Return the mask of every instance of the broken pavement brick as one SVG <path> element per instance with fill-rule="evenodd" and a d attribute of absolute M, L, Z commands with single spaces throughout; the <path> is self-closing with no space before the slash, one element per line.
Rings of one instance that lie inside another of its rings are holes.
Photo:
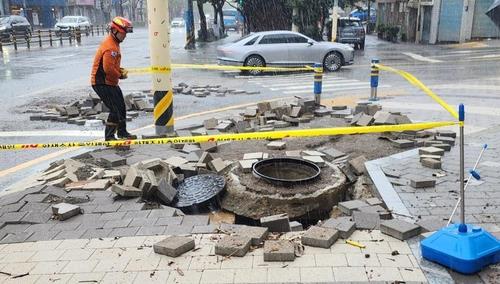
<path fill-rule="evenodd" d="M 276 141 L 272 141 L 274 142 L 271 142 L 266 145 L 267 149 L 272 150 L 284 150 L 286 147 L 286 142 Z"/>
<path fill-rule="evenodd" d="M 421 160 L 421 164 L 425 167 L 433 169 L 441 169 L 442 167 L 441 161 L 433 159 L 426 158 Z"/>
<path fill-rule="evenodd" d="M 99 160 L 108 168 L 118 167 L 119 166 L 126 165 L 127 161 L 127 159 L 118 155 L 113 153 L 111 153 L 104 155 L 100 156 Z"/>
<path fill-rule="evenodd" d="M 270 232 L 290 232 L 291 230 L 290 226 L 290 222 L 287 214 L 279 214 L 277 215 L 269 216 L 260 218 L 260 222 L 262 227 L 266 227 L 268 228 Z"/>
<path fill-rule="evenodd" d="M 60 203 L 52 206 L 52 211 L 54 215 L 56 215 L 57 219 L 61 221 L 67 220 L 68 219 L 79 214 L 81 214 L 81 210 L 79 206 L 71 204 L 65 203 Z"/>
<path fill-rule="evenodd" d="M 349 164 L 352 168 L 355 174 L 359 176 L 360 175 L 364 174 L 366 170 L 365 166 L 365 162 L 367 162 L 367 160 L 364 156 L 361 156 L 349 161 Z"/>
<path fill-rule="evenodd" d="M 391 219 L 393 220 L 389 220 L 383 221 L 380 225 L 380 229 L 382 233 L 393 237 L 403 241 L 420 234 L 420 226 L 401 220 L 395 219 Z"/>
<path fill-rule="evenodd" d="M 142 191 L 139 189 L 134 187 L 122 185 L 114 184 L 113 186 L 112 184 L 111 190 L 118 195 L 122 196 L 123 197 L 138 197 L 142 196 Z"/>
<path fill-rule="evenodd" d="M 110 180 L 108 179 L 101 179 L 93 181 L 92 180 L 88 183 L 84 185 L 83 184 L 82 190 L 92 190 L 90 191 L 97 190 L 106 190 L 111 184 Z"/>
<path fill-rule="evenodd" d="M 295 261 L 295 249 L 294 245 L 291 241 L 285 240 L 269 240 L 264 242 L 264 252 L 263 256 L 265 262 L 272 261 L 276 261 L 280 262 L 287 261 Z"/>
<path fill-rule="evenodd" d="M 230 256 L 243 257 L 248 251 L 250 247 L 251 242 L 251 238 L 247 236 L 239 235 L 229 235 L 224 237 L 220 240 L 218 242 L 215 246 L 215 255 Z"/>
<path fill-rule="evenodd" d="M 350 201 L 346 201 L 338 203 L 338 207 L 342 213 L 346 214 L 347 215 L 351 215 L 354 213 L 352 212 L 360 209 L 358 208 L 370 206 L 367 203 L 361 200 L 352 200 Z"/>
<path fill-rule="evenodd" d="M 427 188 L 434 187 L 436 184 L 436 180 L 434 179 L 422 177 L 418 177 L 416 176 L 410 178 L 410 186 L 414 188 Z"/>
<path fill-rule="evenodd" d="M 177 257 L 195 248 L 195 243 L 193 239 L 187 237 L 175 236 L 171 236 L 153 245 L 154 253 L 165 255 L 171 257 Z"/>
<path fill-rule="evenodd" d="M 168 182 L 166 178 L 161 178 L 158 185 L 158 189 L 156 193 L 157 197 L 161 200 L 166 204 L 171 204 L 174 199 L 177 193 L 177 190 Z"/>
<path fill-rule="evenodd" d="M 357 211 L 353 211 L 353 218 L 357 229 L 365 229 L 370 230 L 379 229 L 380 225 L 380 215 L 377 213 L 369 213 Z"/>
<path fill-rule="evenodd" d="M 302 236 L 301 241 L 303 245 L 314 246 L 312 247 L 330 248 L 337 239 L 338 239 L 339 233 L 336 229 L 326 228 L 315 226 L 311 226 Z"/>
<path fill-rule="evenodd" d="M 443 156 L 445 152 L 445 150 L 439 148 L 433 147 L 425 147 L 419 149 L 419 155 L 436 155 Z"/>
<path fill-rule="evenodd" d="M 127 172 L 126 176 L 123 183 L 124 186 L 139 187 L 140 184 L 142 180 L 142 176 L 139 172 L 137 168 L 133 166 L 131 166 Z"/>

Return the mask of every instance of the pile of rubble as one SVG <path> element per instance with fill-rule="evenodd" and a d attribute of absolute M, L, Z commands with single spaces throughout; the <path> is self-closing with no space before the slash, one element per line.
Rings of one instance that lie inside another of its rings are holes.
<path fill-rule="evenodd" d="M 178 85 L 173 87 L 174 94 L 185 95 L 191 95 L 197 97 L 206 97 L 212 95 L 218 97 L 223 97 L 227 95 L 251 95 L 260 94 L 260 91 L 249 91 L 225 88 L 220 85 L 192 85 L 190 86 L 185 83 L 179 83 Z"/>
<path fill-rule="evenodd" d="M 88 127 L 97 127 L 102 126 L 107 119 L 110 110 L 104 105 L 98 96 L 94 93 L 89 93 L 89 97 L 84 100 L 77 101 L 68 105 L 59 105 L 52 107 L 46 112 L 42 114 L 35 114 L 30 116 L 30 121 L 46 121 L 65 122 L 69 124 L 84 125 Z M 134 118 L 138 117 L 140 111 L 148 112 L 152 112 L 154 108 L 152 100 L 147 97 L 146 93 L 137 92 L 135 93 L 129 94 L 124 97 L 127 111 L 127 121 L 130 121 Z"/>

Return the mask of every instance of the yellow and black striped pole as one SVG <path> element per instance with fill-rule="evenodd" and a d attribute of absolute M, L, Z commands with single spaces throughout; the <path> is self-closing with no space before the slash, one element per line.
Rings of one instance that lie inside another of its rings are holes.
<path fill-rule="evenodd" d="M 379 69 L 378 65 L 380 61 L 378 60 L 380 59 L 372 59 L 370 81 L 371 88 L 370 101 L 376 101 L 378 100 L 377 95 L 377 90 L 379 82 Z"/>
<path fill-rule="evenodd" d="M 320 63 L 315 63 L 314 66 L 314 87 L 315 103 L 317 107 L 321 106 L 322 83 L 323 77 L 323 65 Z"/>
<path fill-rule="evenodd" d="M 156 135 L 174 134 L 173 95 L 171 76 L 170 38 L 170 23 L 168 9 L 168 1 L 160 0 L 147 0 L 148 14 L 149 34 L 151 65 L 160 70 L 165 70 L 166 72 L 152 72 L 154 101 L 154 120 Z"/>

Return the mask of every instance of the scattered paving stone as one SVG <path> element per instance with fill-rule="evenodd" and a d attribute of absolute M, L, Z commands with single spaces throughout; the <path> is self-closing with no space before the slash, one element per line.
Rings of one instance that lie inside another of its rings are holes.
<path fill-rule="evenodd" d="M 143 191 L 139 189 L 134 187 L 130 186 L 123 185 L 113 184 L 111 188 L 112 191 L 117 194 L 123 197 L 138 197 L 142 196 Z"/>
<path fill-rule="evenodd" d="M 125 178 L 123 182 L 124 187 L 125 186 L 134 187 L 139 187 L 142 180 L 142 176 L 136 167 L 132 166 L 128 169 L 128 170 Z"/>
<path fill-rule="evenodd" d="M 200 149 L 206 152 L 216 152 L 218 148 L 217 143 L 218 142 L 212 141 L 207 141 L 209 142 L 204 142 L 200 143 Z"/>
<path fill-rule="evenodd" d="M 321 156 L 303 156 L 302 158 L 305 160 L 309 161 L 315 164 L 319 167 L 324 167 L 326 164 L 324 160 Z"/>
<path fill-rule="evenodd" d="M 263 159 L 264 152 L 258 152 L 256 153 L 248 153 L 244 154 L 243 159 L 244 160 L 259 160 Z"/>
<path fill-rule="evenodd" d="M 363 207 L 359 208 L 359 211 L 369 213 L 375 213 L 379 214 L 380 218 L 384 220 L 387 220 L 392 218 L 392 217 L 391 213 L 384 208 L 379 205 L 373 205 L 375 206 L 371 206 Z"/>
<path fill-rule="evenodd" d="M 177 157 L 175 156 L 170 158 L 166 160 L 165 159 L 165 163 L 169 165 L 174 168 L 180 167 L 182 165 L 187 163 L 189 162 L 185 159 L 181 157 Z"/>
<path fill-rule="evenodd" d="M 46 223 L 51 219 L 52 215 L 51 213 L 37 212 L 29 212 L 22 218 L 21 222 L 23 223 L 36 224 Z"/>
<path fill-rule="evenodd" d="M 366 172 L 365 163 L 368 160 L 363 156 L 361 156 L 349 161 L 349 164 L 352 168 L 355 174 L 359 176 L 360 175 L 364 174 Z"/>
<path fill-rule="evenodd" d="M 380 229 L 382 233 L 393 237 L 403 241 L 420 234 L 420 227 L 417 225 L 401 220 L 395 219 L 391 219 L 393 220 L 389 220 L 383 221 L 380 225 Z"/>
<path fill-rule="evenodd" d="M 354 222 L 350 221 L 350 218 L 346 217 L 341 217 L 339 218 L 332 218 L 325 221 L 321 224 L 321 227 L 328 228 L 336 229 L 339 233 L 339 236 L 344 239 L 348 239 L 356 229 L 356 225 Z"/>
<path fill-rule="evenodd" d="M 187 237 L 173 236 L 165 239 L 153 245 L 154 252 L 158 254 L 166 255 L 170 257 L 177 257 L 195 248 L 195 241 L 192 239 Z"/>
<path fill-rule="evenodd" d="M 215 255 L 232 256 L 243 257 L 248 251 L 250 247 L 251 242 L 251 238 L 247 236 L 237 235 L 230 236 L 226 236 L 219 240 L 215 247 Z"/>
<path fill-rule="evenodd" d="M 300 150 L 296 150 L 294 151 L 286 151 L 285 154 L 287 157 L 295 157 L 300 158 L 301 156 L 301 152 Z"/>
<path fill-rule="evenodd" d="M 172 203 L 174 199 L 177 194 L 177 190 L 169 183 L 165 177 L 164 177 L 162 178 L 161 178 L 158 184 L 158 188 L 156 192 L 156 196 L 161 200 L 167 204 L 168 204 Z"/>
<path fill-rule="evenodd" d="M 428 188 L 433 187 L 436 185 L 436 181 L 437 180 L 428 178 L 422 177 L 411 177 L 410 182 L 410 186 L 414 188 Z"/>
<path fill-rule="evenodd" d="M 208 163 L 209 168 L 219 174 L 222 174 L 229 170 L 230 166 L 224 161 L 220 158 L 218 158 L 213 160 Z"/>
<path fill-rule="evenodd" d="M 360 126 L 368 126 L 372 124 L 373 120 L 374 120 L 372 116 L 364 114 L 362 114 L 360 118 L 355 122 L 355 125 Z"/>
<path fill-rule="evenodd" d="M 217 232 L 217 226 L 211 224 L 209 225 L 195 225 L 192 230 L 191 233 L 194 234 L 213 234 Z"/>
<path fill-rule="evenodd" d="M 353 214 L 353 218 L 357 229 L 365 229 L 370 230 L 379 229 L 380 225 L 380 218 L 379 214 L 375 213 L 368 213 L 364 212 L 354 211 Z"/>
<path fill-rule="evenodd" d="M 370 198 L 366 200 L 366 203 L 372 206 L 377 205 L 381 205 L 381 207 L 384 203 L 379 199 L 375 197 L 371 198 Z"/>
<path fill-rule="evenodd" d="M 445 144 L 450 144 L 448 145 L 454 146 L 455 144 L 455 139 L 450 137 L 438 136 L 434 139 L 441 142 Z"/>
<path fill-rule="evenodd" d="M 266 227 L 268 228 L 270 232 L 289 232 L 291 231 L 289 219 L 287 214 L 280 214 L 276 215 L 270 216 L 260 218 L 260 222 L 262 227 Z"/>
<path fill-rule="evenodd" d="M 302 151 L 302 153 L 306 156 L 316 156 L 325 157 L 326 155 L 327 154 L 317 151 L 308 150 L 306 151 Z"/>
<path fill-rule="evenodd" d="M 436 155 L 420 155 L 420 161 L 421 163 L 423 159 L 432 159 L 440 161 L 442 160 L 442 156 Z"/>
<path fill-rule="evenodd" d="M 451 148 L 452 146 L 448 144 L 432 144 L 432 147 L 434 147 L 442 149 L 445 151 L 451 151 Z"/>
<path fill-rule="evenodd" d="M 108 168 L 112 168 L 120 166 L 126 165 L 127 161 L 127 159 L 118 155 L 113 153 L 111 153 L 107 154 L 102 156 L 101 155 L 99 160 Z"/>
<path fill-rule="evenodd" d="M 346 156 L 346 154 L 333 148 L 323 148 L 325 149 L 321 149 L 321 153 L 323 153 L 325 154 L 325 158 L 330 161 Z"/>
<path fill-rule="evenodd" d="M 419 155 L 436 155 L 443 156 L 445 152 L 445 150 L 439 148 L 433 147 L 425 147 L 419 149 Z"/>
<path fill-rule="evenodd" d="M 326 248 L 330 248 L 337 239 L 338 239 L 339 233 L 336 229 L 326 228 L 315 226 L 311 226 L 304 234 L 301 239 L 302 244 L 305 245 L 316 247 Z"/>
<path fill-rule="evenodd" d="M 447 137 L 456 138 L 457 136 L 456 132 L 448 130 L 439 130 L 438 133 L 439 136 L 443 137 Z"/>
<path fill-rule="evenodd" d="M 391 113 L 382 111 L 378 111 L 374 116 L 374 120 L 373 124 L 376 125 L 393 125 L 397 124 L 396 120 L 396 116 L 392 115 Z"/>
<path fill-rule="evenodd" d="M 108 179 L 98 179 L 100 180 L 93 181 L 84 185 L 82 188 L 84 190 L 89 190 L 93 191 L 94 190 L 106 190 L 111 184 L 110 180 Z"/>
<path fill-rule="evenodd" d="M 361 200 L 353 200 L 349 201 L 346 201 L 338 203 L 338 207 L 342 213 L 343 213 L 350 216 L 351 215 L 352 215 L 355 210 L 359 210 L 361 207 L 365 207 L 369 206 L 367 203 Z"/>
<path fill-rule="evenodd" d="M 292 232 L 301 231 L 303 231 L 303 227 L 301 223 L 296 221 L 292 221 L 291 223 L 290 221 L 290 227 Z"/>
<path fill-rule="evenodd" d="M 258 161 L 257 159 L 253 159 L 251 160 L 243 160 L 239 161 L 239 166 L 243 173 L 251 173 L 253 168 L 253 164 L 257 163 Z"/>
<path fill-rule="evenodd" d="M 78 215 L 82 213 L 80 207 L 76 205 L 65 203 L 58 203 L 60 204 L 53 205 L 52 208 L 52 213 L 56 216 L 58 220 L 63 221 L 68 219 L 74 216 Z"/>
<path fill-rule="evenodd" d="M 274 141 L 267 144 L 267 149 L 272 150 L 284 150 L 286 147 L 286 142 L 276 141 Z"/>
<path fill-rule="evenodd" d="M 334 110 L 331 115 L 332 117 L 337 118 L 345 118 L 351 115 L 352 115 L 352 109 L 348 108 L 350 109 L 338 110 Z"/>
<path fill-rule="evenodd" d="M 268 262 L 272 262 L 276 261 L 280 262 L 287 261 L 295 261 L 295 249 L 293 243 L 287 240 L 269 240 L 264 243 L 264 261 Z"/>
<path fill-rule="evenodd" d="M 269 232 L 267 228 L 251 226 L 243 226 L 238 228 L 235 232 L 240 235 L 247 236 L 251 238 L 251 243 L 253 246 L 257 246 L 261 244 L 267 237 Z"/>
<path fill-rule="evenodd" d="M 403 149 L 415 147 L 415 141 L 408 140 L 404 139 L 400 139 L 396 140 L 392 140 L 391 142 L 397 147 L 401 149 Z"/>
<path fill-rule="evenodd" d="M 421 160 L 421 164 L 425 167 L 433 169 L 440 169 L 442 168 L 442 164 L 441 161 L 433 159 L 425 158 Z"/>

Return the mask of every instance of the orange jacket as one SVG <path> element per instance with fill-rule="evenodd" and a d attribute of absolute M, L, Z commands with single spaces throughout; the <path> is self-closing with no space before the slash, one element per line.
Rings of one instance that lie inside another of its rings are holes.
<path fill-rule="evenodd" d="M 106 85 L 117 86 L 121 75 L 120 70 L 121 56 L 119 42 L 110 35 L 108 35 L 103 41 L 100 46 L 96 53 L 92 69 L 91 78 L 91 85 Z"/>

